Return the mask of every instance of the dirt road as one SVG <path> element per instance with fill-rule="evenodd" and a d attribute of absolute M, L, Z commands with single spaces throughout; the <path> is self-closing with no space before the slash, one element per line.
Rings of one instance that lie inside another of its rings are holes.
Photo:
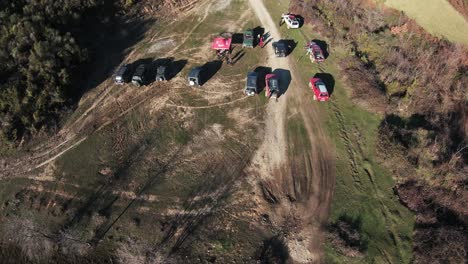
<path fill-rule="evenodd" d="M 277 202 L 270 204 L 263 202 L 259 202 L 259 206 L 268 214 L 276 227 L 280 228 L 284 234 L 290 257 L 294 263 L 323 263 L 323 248 L 324 236 L 323 227 L 326 223 L 335 181 L 333 148 L 321 127 L 316 105 L 311 100 L 311 96 L 296 77 L 293 62 L 286 58 L 276 58 L 271 47 L 267 45 L 268 57 L 268 66 L 274 69 L 280 68 L 290 71 L 291 81 L 286 93 L 280 97 L 278 102 L 270 102 L 267 108 L 266 124 L 264 140 L 254 157 L 253 164 L 254 175 L 259 175 L 254 184 L 262 186 L 264 190 L 256 192 L 265 194 L 265 189 Z M 287 110 L 293 113 L 298 113 L 307 131 L 307 135 L 311 144 L 311 149 L 304 149 L 300 158 L 289 156 L 290 150 L 294 148 L 302 150 L 303 146 L 291 145 L 286 132 Z M 255 0 L 249 0 L 250 4 L 267 32 L 276 40 L 281 39 L 281 35 L 276 25 L 264 5 L 263 1 Z"/>

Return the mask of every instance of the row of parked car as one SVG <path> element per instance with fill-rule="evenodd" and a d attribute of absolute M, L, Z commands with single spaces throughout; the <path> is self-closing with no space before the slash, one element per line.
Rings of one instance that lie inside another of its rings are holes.
<path fill-rule="evenodd" d="M 281 78 L 278 74 L 269 72 L 270 73 L 264 74 L 265 95 L 272 99 L 277 99 L 283 91 L 281 91 L 280 86 L 280 81 L 285 81 L 289 82 L 291 80 L 285 80 Z M 314 100 L 323 101 L 327 101 L 329 98 L 329 93 L 324 81 L 319 78 L 315 77 L 309 79 L 309 86 L 312 91 Z M 247 72 L 247 78 L 244 93 L 248 96 L 253 96 L 261 92 L 261 87 L 264 85 L 260 85 L 260 81 L 264 80 L 259 72 Z M 281 85 L 284 87 L 285 85 Z"/>
<path fill-rule="evenodd" d="M 118 68 L 114 76 L 114 82 L 119 85 L 130 82 L 137 86 L 141 86 L 147 84 L 150 78 L 149 66 L 146 64 L 140 64 L 133 72 L 130 64 L 124 64 Z M 167 66 L 163 65 L 157 67 L 155 78 L 156 81 L 165 81 L 167 78 Z"/>

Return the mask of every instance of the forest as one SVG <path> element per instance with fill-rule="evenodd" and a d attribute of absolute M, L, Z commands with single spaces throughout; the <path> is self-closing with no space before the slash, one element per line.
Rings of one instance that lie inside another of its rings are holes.
<path fill-rule="evenodd" d="M 1 125 L 0 140 L 1 147 L 6 147 L 14 145 L 43 129 L 49 129 L 55 127 L 64 109 L 72 104 L 80 92 L 75 84 L 83 63 L 90 59 L 88 49 L 87 37 L 92 31 L 92 24 L 99 20 L 106 12 L 97 12 L 106 4 L 104 0 L 87 0 L 83 1 L 63 0 L 29 1 L 23 0 L 0 1 L 0 121 Z"/>

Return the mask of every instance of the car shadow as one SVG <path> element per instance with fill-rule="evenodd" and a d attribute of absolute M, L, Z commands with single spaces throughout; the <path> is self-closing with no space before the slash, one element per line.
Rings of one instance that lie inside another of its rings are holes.
<path fill-rule="evenodd" d="M 334 77 L 331 74 L 327 73 L 316 73 L 314 76 L 314 78 L 320 78 L 325 84 L 328 91 L 330 97 L 332 95 L 334 91 L 335 81 Z"/>
<path fill-rule="evenodd" d="M 232 38 L 232 42 L 230 43 L 235 44 L 242 44 L 243 42 L 243 33 L 233 33 Z"/>
<path fill-rule="evenodd" d="M 258 93 L 262 92 L 265 88 L 266 86 L 265 79 L 266 75 L 271 73 L 272 72 L 272 68 L 270 67 L 258 66 L 260 67 L 255 68 L 254 72 L 258 73 Z"/>
<path fill-rule="evenodd" d="M 292 79 L 290 71 L 285 69 L 282 69 L 278 68 L 280 69 L 275 69 L 273 72 L 273 74 L 277 75 L 279 80 L 279 86 L 280 92 L 279 97 L 286 93 L 286 92 L 288 89 Z"/>
<path fill-rule="evenodd" d="M 325 59 L 327 59 L 329 55 L 329 47 L 326 41 L 315 39 L 313 39 L 312 42 L 315 42 L 321 49 L 323 53 Z"/>
<path fill-rule="evenodd" d="M 284 43 L 285 43 L 288 49 L 287 55 L 291 54 L 294 50 L 296 47 L 298 43 L 297 41 L 290 39 L 281 39 L 283 40 L 279 40 Z"/>
<path fill-rule="evenodd" d="M 259 45 L 259 42 L 258 35 L 262 36 L 265 32 L 265 29 L 262 27 L 258 26 L 253 29 L 254 39 L 254 44 L 253 42 L 254 47 L 255 47 Z"/>
<path fill-rule="evenodd" d="M 299 15 L 295 15 L 299 23 L 299 28 L 302 28 L 304 24 L 304 20 L 305 21 L 303 16 Z"/>
<path fill-rule="evenodd" d="M 207 82 L 218 72 L 222 65 L 222 61 L 220 60 L 214 60 L 216 61 L 212 61 L 205 63 L 202 67 L 202 75 L 200 81 L 200 86 L 204 85 Z"/>
<path fill-rule="evenodd" d="M 172 63 L 170 65 L 168 72 L 167 80 L 170 80 L 180 73 L 187 63 L 188 61 L 184 59 L 180 60 L 172 61 Z"/>

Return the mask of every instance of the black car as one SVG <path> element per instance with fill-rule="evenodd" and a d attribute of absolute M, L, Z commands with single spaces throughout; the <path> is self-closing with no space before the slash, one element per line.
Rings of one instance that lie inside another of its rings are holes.
<path fill-rule="evenodd" d="M 192 68 L 188 75 L 188 81 L 190 86 L 200 86 L 202 82 L 202 79 L 203 67 L 195 67 L 193 68 Z"/>
<path fill-rule="evenodd" d="M 289 49 L 288 51 L 288 46 L 284 41 L 280 40 L 276 42 L 271 43 L 274 50 L 276 56 L 279 57 L 285 57 L 288 55 Z"/>
<path fill-rule="evenodd" d="M 120 66 L 115 73 L 114 78 L 114 82 L 117 84 L 121 85 L 129 81 L 130 73 L 130 66 L 127 64 L 123 64 L 125 65 Z"/>
<path fill-rule="evenodd" d="M 249 72 L 247 75 L 247 79 L 244 93 L 249 96 L 254 96 L 257 92 L 258 94 L 258 73 L 256 72 Z"/>
<path fill-rule="evenodd" d="M 132 84 L 136 85 L 137 86 L 141 86 L 146 84 L 146 65 L 142 64 L 136 68 L 136 69 L 134 74 L 132 78 Z"/>

